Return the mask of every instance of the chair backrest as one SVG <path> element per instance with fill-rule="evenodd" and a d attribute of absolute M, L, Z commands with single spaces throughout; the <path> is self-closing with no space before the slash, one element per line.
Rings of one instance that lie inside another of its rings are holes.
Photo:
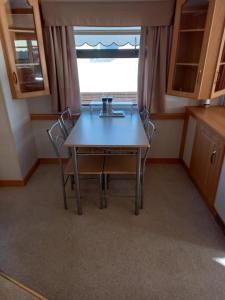
<path fill-rule="evenodd" d="M 151 147 L 153 136 L 156 130 L 155 124 L 147 117 L 146 118 L 144 121 L 144 128 L 150 145 Z M 145 169 L 145 166 L 148 155 L 150 148 L 147 148 L 144 155 L 143 164 L 143 173 Z"/>
<path fill-rule="evenodd" d="M 145 120 L 149 119 L 149 111 L 146 106 L 145 106 L 142 112 L 140 112 L 140 115 L 143 122 L 145 122 Z"/>
<path fill-rule="evenodd" d="M 65 135 L 60 121 L 58 120 L 49 128 L 51 129 L 47 129 L 47 133 L 52 144 L 56 154 L 59 159 L 63 158 L 62 157 L 63 145 L 65 141 Z"/>
<path fill-rule="evenodd" d="M 60 117 L 60 121 L 62 125 L 62 127 L 65 133 L 65 137 L 67 137 L 69 134 L 71 130 L 74 126 L 75 125 L 74 122 L 72 115 L 72 112 L 70 108 L 68 107 L 66 107 L 64 111 L 61 113 Z"/>
<path fill-rule="evenodd" d="M 150 145 L 151 145 L 153 136 L 156 130 L 155 124 L 148 118 L 146 118 L 143 125 L 144 125 L 144 128 Z"/>

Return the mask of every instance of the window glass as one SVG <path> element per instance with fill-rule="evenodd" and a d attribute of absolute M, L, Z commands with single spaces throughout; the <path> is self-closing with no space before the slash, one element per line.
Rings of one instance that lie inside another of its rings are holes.
<path fill-rule="evenodd" d="M 74 27 L 75 39 L 78 61 L 78 67 L 81 95 L 83 104 L 88 103 L 93 100 L 101 100 L 101 97 L 106 96 L 112 96 L 114 101 L 129 101 L 136 102 L 137 86 L 138 60 L 138 51 L 140 43 L 140 27 Z"/>

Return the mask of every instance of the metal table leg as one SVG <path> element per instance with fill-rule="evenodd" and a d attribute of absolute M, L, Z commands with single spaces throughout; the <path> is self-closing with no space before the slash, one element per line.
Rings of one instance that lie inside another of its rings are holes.
<path fill-rule="evenodd" d="M 141 150 L 142 149 L 138 148 L 137 153 L 136 171 L 136 189 L 135 206 L 135 215 L 137 215 L 139 214 L 140 200 L 140 184 L 141 168 Z"/>
<path fill-rule="evenodd" d="M 79 177 L 78 171 L 77 156 L 77 152 L 76 147 L 73 147 L 72 150 L 72 160 L 74 173 L 75 189 L 76 195 L 77 209 L 78 215 L 82 215 L 82 208 L 80 196 L 80 192 Z"/>
<path fill-rule="evenodd" d="M 143 209 L 143 205 L 144 195 L 144 176 L 143 171 L 142 169 L 141 176 L 141 184 L 140 182 L 141 186 L 141 192 L 140 195 L 141 193 L 140 200 L 140 209 Z"/>

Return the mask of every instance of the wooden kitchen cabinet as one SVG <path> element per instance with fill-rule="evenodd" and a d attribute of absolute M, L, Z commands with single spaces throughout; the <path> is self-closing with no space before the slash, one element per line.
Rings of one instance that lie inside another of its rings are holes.
<path fill-rule="evenodd" d="M 212 129 L 211 129 L 205 124 L 199 121 L 197 125 L 196 133 L 193 148 L 191 161 L 190 168 L 190 173 L 195 182 L 204 196 L 209 206 L 213 206 L 217 188 L 220 172 L 221 167 L 223 159 L 223 151 L 224 147 L 223 142 Z"/>
<path fill-rule="evenodd" d="M 222 166 L 225 155 L 225 107 L 220 106 L 208 107 L 210 108 L 198 107 L 187 107 L 185 121 L 183 136 L 183 145 L 181 153 L 181 157 L 188 172 L 203 196 L 209 208 L 215 213 L 214 207 L 217 189 Z"/>
<path fill-rule="evenodd" d="M 11 91 L 13 98 L 17 99 L 45 95 L 49 94 L 49 86 L 46 65 L 41 24 L 38 0 L 0 0 L 0 26 L 2 42 Z"/>
<path fill-rule="evenodd" d="M 225 27 L 224 25 L 223 39 L 222 37 L 221 45 L 217 62 L 216 70 L 213 83 L 212 92 L 211 97 L 213 98 L 218 97 L 225 94 Z"/>
<path fill-rule="evenodd" d="M 219 96 L 225 94 L 225 55 L 224 36 L 225 32 L 224 28 L 225 24 L 225 5 L 224 0 L 201 0 L 197 1 L 189 0 L 177 0 L 173 39 L 167 93 L 171 95 L 199 99 L 205 99 L 214 98 Z"/>

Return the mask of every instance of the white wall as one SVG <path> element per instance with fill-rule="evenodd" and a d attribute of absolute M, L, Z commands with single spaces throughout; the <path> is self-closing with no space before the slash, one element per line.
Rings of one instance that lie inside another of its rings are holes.
<path fill-rule="evenodd" d="M 0 179 L 3 180 L 18 180 L 22 179 L 22 175 L 19 163 L 17 156 L 14 138 L 11 130 L 8 116 L 4 101 L 4 97 L 3 97 L 1 85 L 0 86 Z"/>
<path fill-rule="evenodd" d="M 184 112 L 186 106 L 195 106 L 199 105 L 200 102 L 193 99 L 175 97 L 175 96 L 166 95 L 165 98 L 165 102 L 166 112 L 170 113 L 171 112 Z M 29 106 L 29 112 L 32 114 L 47 114 L 52 112 L 51 109 L 51 97 L 49 96 L 45 96 L 41 97 L 38 97 L 27 100 L 28 108 Z M 213 105 L 213 103 L 217 104 L 219 102 L 212 102 Z"/>
<path fill-rule="evenodd" d="M 153 142 L 152 141 L 152 146 L 150 154 L 150 157 L 157 158 L 179 158 L 179 154 L 182 135 L 183 127 L 183 120 L 156 120 L 158 121 L 154 121 L 154 122 L 156 126 L 156 131 Z"/>
<path fill-rule="evenodd" d="M 150 156 L 156 158 L 178 158 L 179 156 L 180 145 L 182 136 L 183 124 L 183 120 L 159 120 L 155 122 L 157 128 L 152 147 L 151 151 Z M 55 157 L 55 154 L 47 136 L 46 129 L 52 125 L 54 121 L 32 121 L 33 133 L 35 138 L 38 156 L 40 158 L 48 158 Z M 66 156 L 66 150 L 64 155 Z"/>
<path fill-rule="evenodd" d="M 50 127 L 53 121 L 30 121 L 30 113 L 34 114 L 51 113 L 51 96 L 38 97 L 26 100 L 13 100 L 11 95 L 1 46 L 0 44 L 0 62 L 1 66 L 0 75 L 0 84 L 2 88 L 0 92 L 0 103 L 1 107 L 0 114 L 0 125 L 1 123 L 0 134 L 1 141 L 0 148 L 0 179 L 23 179 L 37 158 L 44 158 L 55 157 L 54 152 L 47 136 L 46 129 Z M 151 157 L 158 158 L 178 158 L 182 134 L 183 124 L 183 120 L 157 120 L 156 123 L 157 130 L 151 153 Z M 200 105 L 196 100 L 181 98 L 166 95 L 166 112 L 185 112 L 185 106 L 192 105 Z"/>
<path fill-rule="evenodd" d="M 51 127 L 51 125 L 55 122 L 53 121 L 32 121 L 33 135 L 34 135 L 36 147 L 38 158 L 50 158 L 55 157 L 55 153 L 48 137 L 46 130 Z M 67 152 L 66 148 L 64 152 L 62 155 L 66 157 L 67 156 Z"/>
<path fill-rule="evenodd" d="M 158 120 L 154 122 L 156 123 L 157 131 L 154 140 L 153 146 L 151 152 L 151 157 L 158 158 L 178 158 L 182 134 L 183 126 L 183 120 Z M 54 152 L 50 143 L 47 136 L 46 129 L 50 127 L 53 121 L 38 121 L 34 120 L 36 121 L 32 121 L 33 132 L 35 139 L 37 149 L 38 157 L 41 158 L 45 158 L 54 157 Z M 36 114 L 47 113 L 51 113 L 51 100 L 50 96 L 47 96 L 39 98 L 35 98 L 27 100 L 28 105 L 30 113 Z M 198 103 L 194 100 L 170 96 L 166 96 L 166 112 L 184 112 L 187 105 L 198 105 Z"/>
<path fill-rule="evenodd" d="M 183 125 L 183 120 L 158 120 L 154 122 L 156 123 L 157 130 L 151 152 L 150 156 L 156 158 L 179 158 L 179 153 L 182 135 Z M 38 156 L 40 158 L 47 158 L 55 156 L 47 136 L 46 129 L 50 127 L 53 122 L 51 121 L 43 121 L 32 121 L 33 131 L 34 136 L 37 148 Z M 166 112 L 185 112 L 185 106 L 193 106 L 200 105 L 198 101 L 192 99 L 180 98 L 172 96 L 166 95 Z M 41 98 L 36 98 L 29 100 L 27 100 L 30 113 L 36 114 L 47 113 L 51 113 L 51 100 L 50 96 L 46 96 Z M 212 103 L 217 105 L 218 101 Z"/>
<path fill-rule="evenodd" d="M 8 130 L 8 138 L 10 135 L 13 140 L 13 144 L 11 146 L 14 152 L 13 154 L 14 156 L 13 161 L 17 161 L 19 165 L 20 169 L 20 176 L 19 176 L 16 164 L 12 167 L 13 173 L 15 170 L 15 174 L 14 178 L 10 172 L 4 171 L 0 178 L 14 179 L 18 179 L 18 176 L 24 178 L 29 170 L 37 159 L 37 155 L 34 136 L 33 135 L 28 107 L 26 100 L 13 100 L 10 89 L 7 75 L 5 63 L 1 45 L 0 43 L 0 63 L 1 67 L 0 71 L 1 99 L 1 106 L 5 107 L 5 111 L 1 114 L 5 114 L 5 118 L 1 120 L 3 122 L 2 126 Z M 3 148 L 1 148 L 2 153 L 0 155 L 3 155 Z"/>
<path fill-rule="evenodd" d="M 41 97 L 37 97 L 31 98 L 28 100 L 27 101 L 28 107 L 30 114 L 50 114 L 52 113 L 51 106 L 51 97 L 49 96 L 43 96 Z"/>

